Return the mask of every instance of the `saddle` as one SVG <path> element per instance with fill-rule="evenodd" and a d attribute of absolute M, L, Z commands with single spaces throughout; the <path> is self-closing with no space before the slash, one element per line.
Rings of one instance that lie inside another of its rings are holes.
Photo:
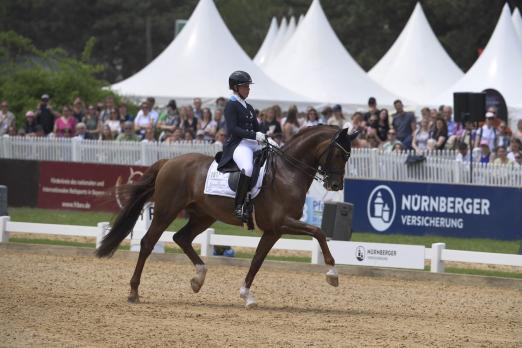
<path fill-rule="evenodd" d="M 249 186 L 250 191 L 256 184 L 259 177 L 260 171 L 266 161 L 268 157 L 268 148 L 265 148 L 255 151 L 253 155 L 253 160 L 254 162 L 252 175 Z M 228 181 L 229 188 L 235 193 L 236 190 L 240 175 L 240 170 L 235 162 L 233 160 L 222 170 L 226 173 L 230 173 Z M 222 154 L 222 150 L 215 155 L 215 161 L 219 164 Z"/>

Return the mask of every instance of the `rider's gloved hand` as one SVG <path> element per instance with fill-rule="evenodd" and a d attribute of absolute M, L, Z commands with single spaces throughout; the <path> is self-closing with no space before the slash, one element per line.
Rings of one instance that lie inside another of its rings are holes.
<path fill-rule="evenodd" d="M 275 147 L 279 147 L 279 144 L 272 138 L 268 137 L 268 143 L 273 146 Z"/>
<path fill-rule="evenodd" d="M 267 138 L 265 134 L 261 132 L 256 132 L 256 139 L 258 142 L 258 143 L 262 144 L 267 143 Z"/>

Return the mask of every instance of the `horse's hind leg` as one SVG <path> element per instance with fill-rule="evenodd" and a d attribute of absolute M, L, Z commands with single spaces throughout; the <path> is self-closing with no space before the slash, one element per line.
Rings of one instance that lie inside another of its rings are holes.
<path fill-rule="evenodd" d="M 131 289 L 128 299 L 130 303 L 139 303 L 139 295 L 138 288 L 140 283 L 141 275 L 146 260 L 152 251 L 155 245 L 164 231 L 174 219 L 180 211 L 171 211 L 167 214 L 162 214 L 160 211 L 156 210 L 150 226 L 147 232 L 141 241 L 139 257 L 136 265 L 135 270 L 130 282 Z"/>
<path fill-rule="evenodd" d="M 212 225 L 216 221 L 213 217 L 206 215 L 201 215 L 191 214 L 188 222 L 181 230 L 174 234 L 173 240 L 178 244 L 196 267 L 196 276 L 191 279 L 191 288 L 196 294 L 200 290 L 205 280 L 207 269 L 205 264 L 193 248 L 192 243 L 196 236 Z"/>

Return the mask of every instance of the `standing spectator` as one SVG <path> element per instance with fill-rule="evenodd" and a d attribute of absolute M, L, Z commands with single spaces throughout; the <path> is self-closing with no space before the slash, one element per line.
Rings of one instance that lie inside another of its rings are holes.
<path fill-rule="evenodd" d="M 120 103 L 118 107 L 118 112 L 122 121 L 122 122 L 129 121 L 134 121 L 134 116 L 129 113 L 128 110 L 127 105 L 124 103 Z"/>
<path fill-rule="evenodd" d="M 99 116 L 100 122 L 104 123 L 104 122 L 110 118 L 110 115 L 113 110 L 115 110 L 115 105 L 114 98 L 111 94 L 105 98 L 105 103 L 102 110 L 100 110 L 100 114 Z"/>
<path fill-rule="evenodd" d="M 364 115 L 364 119 L 367 123 L 370 117 L 370 116 L 374 114 L 378 116 L 380 112 L 380 111 L 377 107 L 377 102 L 375 98 L 374 97 L 370 97 L 368 101 L 368 110 Z"/>
<path fill-rule="evenodd" d="M 516 155 L 520 153 L 522 150 L 522 140 L 518 138 L 513 137 L 511 140 L 509 147 L 510 151 L 508 152 L 507 156 L 510 160 L 515 161 L 516 159 Z"/>
<path fill-rule="evenodd" d="M 99 135 L 99 140 L 114 140 L 114 138 L 111 130 L 109 126 L 108 125 L 104 125 Z"/>
<path fill-rule="evenodd" d="M 86 129 L 89 134 L 91 139 L 95 139 L 99 137 L 100 131 L 100 125 L 98 121 L 99 119 L 99 113 L 97 109 L 92 105 L 89 105 L 86 110 L 85 114 L 83 118 L 83 122 L 86 126 Z"/>
<path fill-rule="evenodd" d="M 0 105 L 0 136 L 7 133 L 10 126 L 14 125 L 15 123 L 15 115 L 11 112 L 9 110 L 9 106 L 7 101 L 3 100 Z"/>
<path fill-rule="evenodd" d="M 305 127 L 309 127 L 318 125 L 320 124 L 319 120 L 319 116 L 318 113 L 315 108 L 310 108 L 307 113 L 306 116 L 306 121 L 303 125 L 303 129 Z"/>
<path fill-rule="evenodd" d="M 427 142 L 430 137 L 429 124 L 429 119 L 425 118 L 421 119 L 419 129 L 414 132 L 412 142 L 412 146 L 416 153 L 420 155 L 427 150 Z"/>
<path fill-rule="evenodd" d="M 141 104 L 141 109 L 138 113 L 134 121 L 135 129 L 136 129 L 136 133 L 140 134 L 141 138 L 145 138 L 144 137 L 147 127 L 154 127 L 155 123 L 151 111 L 150 104 L 146 101 Z"/>
<path fill-rule="evenodd" d="M 59 115 L 52 110 L 52 106 L 50 104 L 50 98 L 48 94 L 42 94 L 40 103 L 37 108 L 36 116 L 37 124 L 41 125 L 44 131 L 45 135 L 47 135 L 53 132 L 55 120 Z"/>
<path fill-rule="evenodd" d="M 377 136 L 379 137 L 380 141 L 386 141 L 387 139 L 387 135 L 390 128 L 390 124 L 388 110 L 384 107 L 379 113 L 379 117 L 377 129 Z"/>
<path fill-rule="evenodd" d="M 484 125 L 478 130 L 477 135 L 475 141 L 475 147 L 479 147 L 483 140 L 486 141 L 491 151 L 496 148 L 497 144 L 497 130 L 494 126 L 494 122 L 495 114 L 492 112 L 486 112 L 486 120 Z"/>
<path fill-rule="evenodd" d="M 117 110 L 113 109 L 110 113 L 109 119 L 108 119 L 104 122 L 104 126 L 109 126 L 110 129 L 113 134 L 113 137 L 117 137 L 118 135 L 121 131 L 122 122 Z"/>
<path fill-rule="evenodd" d="M 471 153 L 468 148 L 467 144 L 463 142 L 459 142 L 457 147 L 458 149 L 458 153 L 455 160 L 458 162 L 469 163 L 471 160 Z"/>
<path fill-rule="evenodd" d="M 522 119 L 519 119 L 517 123 L 517 128 L 513 134 L 513 136 L 514 136 L 522 140 Z"/>
<path fill-rule="evenodd" d="M 134 132 L 134 123 L 131 121 L 125 121 L 123 127 L 123 132 L 119 134 L 117 138 L 115 139 L 118 141 L 140 141 L 140 137 Z"/>
<path fill-rule="evenodd" d="M 213 126 L 212 118 L 212 114 L 209 108 L 203 108 L 202 111 L 202 116 L 199 122 L 198 123 L 198 130 L 196 134 L 203 134 L 203 140 L 209 141 L 215 138 L 215 129 Z M 198 132 L 200 131 L 204 132 L 202 133 Z"/>
<path fill-rule="evenodd" d="M 202 118 L 202 102 L 200 98 L 194 98 L 193 101 L 193 113 L 195 117 L 199 120 Z"/>
<path fill-rule="evenodd" d="M 500 146 L 507 148 L 509 147 L 512 136 L 512 132 L 510 128 L 507 125 L 505 121 L 500 121 L 498 130 L 497 145 Z"/>
<path fill-rule="evenodd" d="M 283 140 L 284 142 L 288 142 L 299 130 L 300 129 L 300 125 L 297 118 L 298 112 L 297 108 L 294 104 L 288 111 L 288 113 L 284 124 L 283 125 Z"/>
<path fill-rule="evenodd" d="M 394 129 L 390 129 L 387 134 L 388 136 L 387 141 L 385 141 L 382 145 L 382 150 L 385 152 L 390 153 L 393 151 L 394 147 L 397 143 L 402 145 L 400 141 L 396 138 L 396 132 Z"/>
<path fill-rule="evenodd" d="M 448 137 L 448 132 L 446 122 L 444 118 L 442 117 L 438 117 L 435 123 L 435 128 L 432 132 L 430 138 L 434 139 L 435 141 L 435 149 L 438 150 L 443 150 L 447 141 Z"/>
<path fill-rule="evenodd" d="M 27 111 L 25 115 L 25 121 L 23 129 L 25 130 L 25 134 L 29 136 L 33 136 L 36 132 L 37 130 L 37 126 L 35 114 L 33 111 Z"/>
<path fill-rule="evenodd" d="M 330 125 L 336 126 L 340 128 L 342 128 L 345 122 L 344 115 L 343 117 L 342 109 L 341 105 L 337 104 L 332 108 L 333 114 L 327 121 L 327 124 Z"/>
<path fill-rule="evenodd" d="M 62 113 L 56 120 L 54 126 L 53 132 L 55 137 L 73 137 L 75 133 L 75 128 L 77 121 L 75 117 L 73 116 L 73 112 L 71 107 L 66 105 L 62 109 Z"/>
<path fill-rule="evenodd" d="M 486 164 L 491 162 L 492 160 L 492 154 L 490 149 L 489 144 L 487 140 L 482 140 L 480 143 L 480 154 L 479 161 L 480 163 L 484 163 Z"/>
<path fill-rule="evenodd" d="M 79 97 L 78 97 L 74 100 L 72 108 L 73 116 L 76 118 L 77 122 L 83 122 L 83 118 L 85 113 L 84 110 L 84 104 L 81 98 Z"/>
<path fill-rule="evenodd" d="M 273 138 L 277 136 L 282 135 L 282 131 L 280 122 L 276 119 L 276 109 L 274 105 L 266 110 L 266 120 L 262 121 L 259 127 L 260 132 L 264 133 L 268 136 Z"/>
<path fill-rule="evenodd" d="M 94 138 L 87 132 L 87 129 L 85 123 L 81 122 L 78 122 L 75 127 L 76 131 L 74 138 L 76 140 L 89 140 Z"/>
<path fill-rule="evenodd" d="M 448 137 L 450 137 L 456 134 L 458 124 L 452 119 L 453 114 L 453 110 L 451 106 L 445 105 L 442 110 L 442 115 L 446 123 L 448 130 Z"/>
<path fill-rule="evenodd" d="M 507 156 L 507 151 L 505 147 L 503 146 L 498 146 L 495 151 L 496 155 L 495 157 L 496 157 L 493 162 L 494 165 L 506 165 L 514 163 Z"/>
<path fill-rule="evenodd" d="M 392 124 L 397 133 L 397 138 L 404 146 L 408 150 L 411 146 L 412 140 L 412 136 L 416 129 L 416 120 L 414 114 L 411 112 L 404 112 L 403 105 L 401 100 L 394 101 L 394 105 L 396 112 L 392 117 L 393 119 Z"/>

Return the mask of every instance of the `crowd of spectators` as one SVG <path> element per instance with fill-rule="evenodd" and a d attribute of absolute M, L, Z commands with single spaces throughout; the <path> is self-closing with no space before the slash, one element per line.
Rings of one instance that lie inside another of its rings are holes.
<path fill-rule="evenodd" d="M 285 143 L 304 127 L 326 124 L 358 131 L 359 135 L 352 145 L 356 148 L 378 148 L 385 152 L 412 150 L 418 155 L 440 150 L 456 150 L 458 161 L 467 162 L 471 160 L 482 163 L 507 164 L 516 163 L 522 166 L 522 120 L 518 121 L 516 130 L 511 130 L 493 107 L 487 110 L 484 123 L 479 125 L 469 122 L 462 124 L 454 121 L 452 107 L 444 104 L 438 108 L 422 108 L 418 118 L 412 111 L 406 111 L 401 100 L 394 101 L 393 110 L 378 107 L 377 101 L 372 96 L 368 102 L 368 109 L 346 115 L 340 105 L 326 106 L 319 111 L 312 107 L 300 112 L 295 105 L 284 111 L 277 105 L 256 111 L 261 130 L 280 144 Z M 226 99 L 221 97 L 205 108 L 200 98 L 195 98 L 191 105 L 177 106 L 176 100 L 171 100 L 165 108 L 157 108 L 154 98 L 150 97 L 140 103 L 136 116 L 128 112 L 126 104 L 116 104 L 112 95 L 96 105 L 85 105 L 80 97 L 73 100 L 72 105 L 66 105 L 56 110 L 52 107 L 49 95 L 43 94 L 37 109 L 26 111 L 24 124 L 17 130 L 14 114 L 9 111 L 8 101 L 3 100 L 0 105 L 0 136 L 72 137 L 79 140 L 86 139 L 174 143 L 178 141 L 197 141 L 222 144 L 226 138 L 226 125 L 223 115 Z"/>

